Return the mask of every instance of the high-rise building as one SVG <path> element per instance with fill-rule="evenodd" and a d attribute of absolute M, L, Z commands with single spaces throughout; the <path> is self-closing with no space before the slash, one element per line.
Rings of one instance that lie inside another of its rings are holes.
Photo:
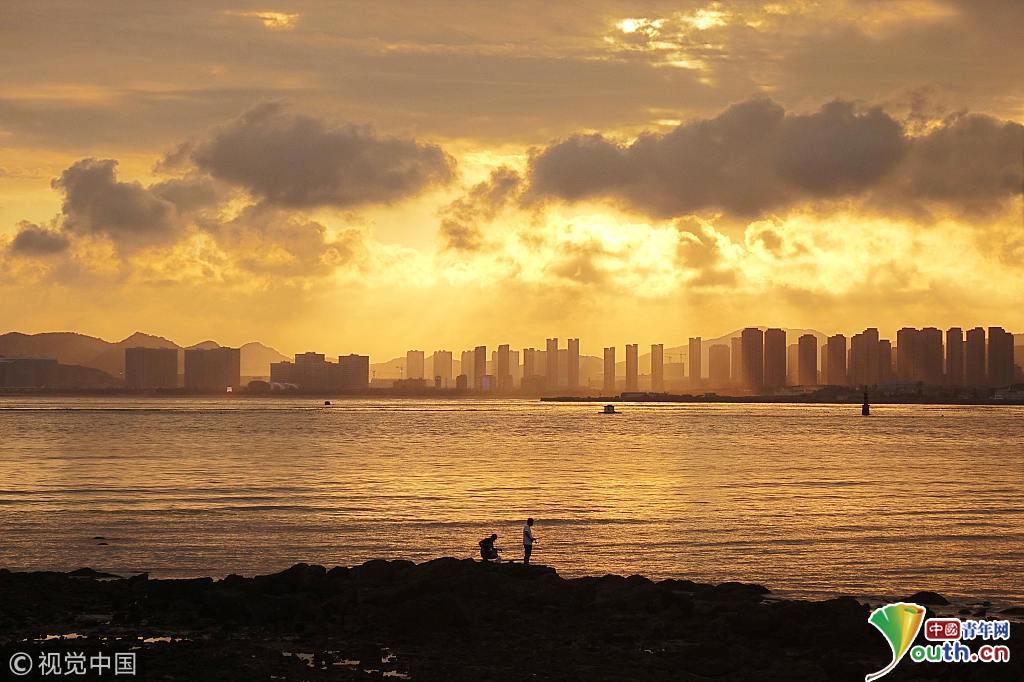
<path fill-rule="evenodd" d="M 920 374 L 918 347 L 919 331 L 915 328 L 904 327 L 897 331 L 897 378 L 903 381 L 920 381 Z"/>
<path fill-rule="evenodd" d="M 731 377 L 730 370 L 730 358 L 731 352 L 729 346 L 722 344 L 716 344 L 709 347 L 708 355 L 709 365 L 709 373 L 708 380 L 711 387 L 716 388 L 726 387 L 730 382 Z"/>
<path fill-rule="evenodd" d="M 657 392 L 664 391 L 664 351 L 663 344 L 651 344 L 651 390 Z"/>
<path fill-rule="evenodd" d="M 1013 335 L 1000 327 L 989 327 L 988 332 L 989 337 L 988 344 L 988 385 L 995 388 L 1002 388 L 1011 385 L 1014 380 L 1014 344 Z"/>
<path fill-rule="evenodd" d="M 741 336 L 742 369 L 745 387 L 756 393 L 764 387 L 764 333 L 757 327 L 742 329 Z"/>
<path fill-rule="evenodd" d="M 295 378 L 294 363 L 291 361 L 281 361 L 270 363 L 270 382 L 282 384 L 296 384 Z"/>
<path fill-rule="evenodd" d="M 605 347 L 603 351 L 603 389 L 605 392 L 614 393 L 616 389 L 616 370 L 615 347 Z"/>
<path fill-rule="evenodd" d="M 846 385 L 848 381 L 847 376 L 847 340 L 844 334 L 836 334 L 829 337 L 826 345 L 827 353 L 827 374 L 826 385 Z"/>
<path fill-rule="evenodd" d="M 172 389 L 177 387 L 178 377 L 178 350 L 174 348 L 150 348 L 134 347 L 125 349 L 125 384 L 128 388 L 137 389 Z"/>
<path fill-rule="evenodd" d="M 730 339 L 730 374 L 732 383 L 738 387 L 744 386 L 746 381 L 743 373 L 742 352 L 742 341 L 741 337 L 734 337 Z"/>
<path fill-rule="evenodd" d="M 547 387 L 551 391 L 559 386 L 558 345 L 558 338 L 547 338 L 546 343 L 545 359 L 546 365 L 546 370 L 545 374 Z"/>
<path fill-rule="evenodd" d="M 580 365 L 579 342 L 579 338 L 571 338 L 567 340 L 567 384 L 570 389 L 576 389 L 579 385 L 579 373 Z"/>
<path fill-rule="evenodd" d="M 894 377 L 892 349 L 892 345 L 890 340 L 886 339 L 879 339 L 878 346 L 879 383 L 891 382 Z"/>
<path fill-rule="evenodd" d="M 927 327 L 920 330 L 918 335 L 917 348 L 919 375 L 919 380 L 927 385 L 936 386 L 944 384 L 944 365 L 943 336 L 942 331 L 934 327 Z"/>
<path fill-rule="evenodd" d="M 433 353 L 432 360 L 433 373 L 435 380 L 439 379 L 440 387 L 447 388 L 453 386 L 453 357 L 451 351 L 443 350 L 438 350 Z"/>
<path fill-rule="evenodd" d="M 812 386 L 817 385 L 818 381 L 817 373 L 818 351 L 818 347 L 817 338 L 812 334 L 807 333 L 800 336 L 798 340 L 798 384 L 806 386 Z"/>
<path fill-rule="evenodd" d="M 626 366 L 625 391 L 630 392 L 638 391 L 639 387 L 638 358 L 638 344 L 626 344 Z"/>
<path fill-rule="evenodd" d="M 473 370 L 474 388 L 478 390 L 485 390 L 485 378 L 487 374 L 487 367 L 486 346 L 476 346 L 473 352 Z"/>
<path fill-rule="evenodd" d="M 461 351 L 460 362 L 460 374 L 465 376 L 467 385 L 466 388 L 474 387 L 476 384 L 474 373 L 474 351 L 471 350 Z"/>
<path fill-rule="evenodd" d="M 330 385 L 330 367 L 323 353 L 307 352 L 295 355 L 295 361 L 291 369 L 292 381 L 301 388 L 307 390 L 326 390 Z"/>
<path fill-rule="evenodd" d="M 369 385 L 369 356 L 354 354 L 338 356 L 338 362 L 336 366 L 336 379 L 333 383 L 338 389 L 347 390 L 366 390 Z M 451 369 L 451 353 L 446 351 L 448 360 L 448 371 L 450 377 Z M 435 352 L 435 362 L 437 356 Z"/>
<path fill-rule="evenodd" d="M 951 327 L 946 332 L 945 383 L 950 386 L 964 386 L 964 343 L 963 330 L 959 327 Z"/>
<path fill-rule="evenodd" d="M 828 341 L 826 337 L 826 341 L 820 348 L 820 359 L 819 380 L 818 384 L 828 385 Z"/>
<path fill-rule="evenodd" d="M 14 388 L 55 388 L 59 386 L 59 365 L 56 358 L 40 357 L 0 357 L 0 386 Z"/>
<path fill-rule="evenodd" d="M 879 384 L 879 331 L 875 328 L 869 328 L 851 338 L 850 347 L 848 373 L 848 383 L 855 386 L 873 386 Z"/>
<path fill-rule="evenodd" d="M 524 348 L 522 352 L 523 358 L 523 380 L 534 377 L 543 376 L 543 374 L 540 370 L 539 353 L 536 348 Z"/>
<path fill-rule="evenodd" d="M 786 385 L 786 366 L 787 361 L 786 348 L 786 332 L 782 329 L 770 328 L 765 331 L 763 339 L 764 344 L 763 377 L 764 386 L 769 389 L 779 389 Z"/>
<path fill-rule="evenodd" d="M 420 379 L 424 378 L 424 351 L 420 350 L 408 350 L 406 356 L 405 378 L 412 379 Z"/>
<path fill-rule="evenodd" d="M 241 382 L 240 377 L 240 348 L 219 347 L 211 349 L 186 349 L 185 354 L 185 387 L 194 390 L 210 390 L 221 391 L 238 388 Z"/>
<path fill-rule="evenodd" d="M 689 383 L 691 387 L 697 388 L 702 385 L 702 337 L 690 337 L 688 340 L 688 367 Z"/>
<path fill-rule="evenodd" d="M 511 359 L 510 348 L 508 344 L 500 344 L 496 350 L 493 365 L 496 385 L 495 388 L 500 391 L 508 391 L 513 388 L 512 379 Z"/>
<path fill-rule="evenodd" d="M 986 385 L 986 341 L 985 330 L 981 327 L 976 327 L 967 331 L 966 336 L 964 363 L 964 382 L 966 386 L 975 387 L 982 387 Z"/>

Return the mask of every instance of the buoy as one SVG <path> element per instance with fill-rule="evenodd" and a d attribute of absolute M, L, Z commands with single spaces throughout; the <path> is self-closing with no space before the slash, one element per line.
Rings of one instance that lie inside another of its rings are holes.
<path fill-rule="evenodd" d="M 870 405 L 868 399 L 868 394 L 865 389 L 864 396 L 864 400 L 862 406 L 862 416 L 870 416 Z"/>

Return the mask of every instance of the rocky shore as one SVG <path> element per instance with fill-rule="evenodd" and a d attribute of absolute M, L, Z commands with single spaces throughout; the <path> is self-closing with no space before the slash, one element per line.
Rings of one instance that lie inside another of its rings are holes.
<path fill-rule="evenodd" d="M 124 578 L 84 569 L 70 573 L 0 571 L 0 664 L 5 674 L 11 654 L 22 650 L 38 658 L 39 652 L 137 652 L 137 680 L 366 680 L 371 679 L 460 680 L 860 680 L 891 660 L 885 640 L 866 622 L 870 608 L 850 596 L 819 602 L 773 599 L 764 586 L 735 583 L 710 585 L 681 580 L 652 581 L 638 575 L 563 579 L 546 566 L 496 565 L 445 558 L 422 563 L 377 560 L 349 568 L 300 564 L 268 576 L 157 580 L 143 575 Z M 1012 662 L 996 665 L 914 664 L 906 660 L 885 680 L 1024 680 L 1024 650 Z M 109 673 L 85 679 L 131 679 Z M 939 595 L 924 595 L 920 600 L 940 601 Z M 33 673 L 21 679 L 50 679 Z"/>

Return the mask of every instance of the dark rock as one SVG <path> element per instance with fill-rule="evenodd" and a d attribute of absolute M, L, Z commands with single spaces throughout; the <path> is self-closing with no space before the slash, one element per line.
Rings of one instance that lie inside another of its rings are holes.
<path fill-rule="evenodd" d="M 928 606 L 945 606 L 951 603 L 941 595 L 937 593 L 929 591 L 921 591 L 900 600 L 901 601 L 915 603 Z"/>
<path fill-rule="evenodd" d="M 66 575 L 77 578 L 106 579 L 119 578 L 122 576 L 101 572 L 88 567 L 84 567 L 70 572 Z"/>

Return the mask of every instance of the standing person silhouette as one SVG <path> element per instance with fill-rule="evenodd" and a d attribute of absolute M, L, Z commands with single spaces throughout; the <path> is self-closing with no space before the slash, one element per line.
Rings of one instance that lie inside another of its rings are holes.
<path fill-rule="evenodd" d="M 534 518 L 528 518 L 523 528 L 524 560 L 524 565 L 528 565 L 530 563 L 530 559 L 534 543 L 537 541 L 533 533 Z"/>

